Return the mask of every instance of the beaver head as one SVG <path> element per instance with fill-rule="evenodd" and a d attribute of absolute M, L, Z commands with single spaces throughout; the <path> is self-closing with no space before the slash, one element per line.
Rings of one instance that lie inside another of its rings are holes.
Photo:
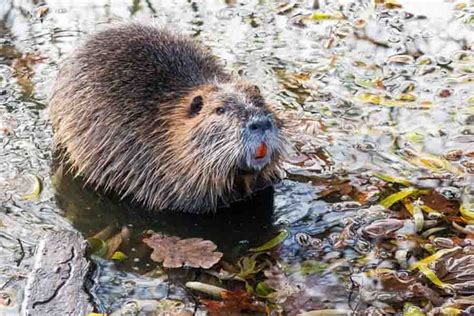
<path fill-rule="evenodd" d="M 229 202 L 235 198 L 241 197 L 242 193 L 250 193 L 259 185 L 269 184 L 276 178 L 277 166 L 285 147 L 285 140 L 282 123 L 262 96 L 258 87 L 249 83 L 232 81 L 225 83 L 209 84 L 192 90 L 183 97 L 179 103 L 173 102 L 163 108 L 160 116 L 166 125 L 167 148 L 175 166 L 169 168 L 174 170 L 178 168 L 186 171 L 187 185 L 193 195 L 207 195 L 207 198 L 192 198 L 191 201 L 208 201 L 203 207 L 215 208 L 217 202 Z M 168 159 L 160 159 L 162 163 Z"/>

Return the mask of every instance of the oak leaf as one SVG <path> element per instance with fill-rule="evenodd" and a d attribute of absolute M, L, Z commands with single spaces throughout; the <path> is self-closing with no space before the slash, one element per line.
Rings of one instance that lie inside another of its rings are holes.
<path fill-rule="evenodd" d="M 221 252 L 215 251 L 217 247 L 212 241 L 196 238 L 180 239 L 179 237 L 167 236 L 157 233 L 143 239 L 143 242 L 153 249 L 151 256 L 152 261 L 163 262 L 163 267 L 170 268 L 179 268 L 184 266 L 209 269 L 221 259 L 223 255 Z"/>

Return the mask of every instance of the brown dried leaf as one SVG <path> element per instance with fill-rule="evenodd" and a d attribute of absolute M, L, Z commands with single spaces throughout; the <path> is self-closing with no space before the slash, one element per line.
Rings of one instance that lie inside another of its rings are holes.
<path fill-rule="evenodd" d="M 37 8 L 36 11 L 37 18 L 42 22 L 45 17 L 49 12 L 49 7 L 45 6 L 41 6 Z"/>
<path fill-rule="evenodd" d="M 336 184 L 332 184 L 323 190 L 320 194 L 321 197 L 325 197 L 336 194 L 339 195 L 349 195 L 353 192 L 354 188 L 349 182 L 344 182 L 342 183 Z"/>
<path fill-rule="evenodd" d="M 17 80 L 18 84 L 22 87 L 24 94 L 28 96 L 32 95 L 33 91 L 33 85 L 32 81 L 33 71 L 33 67 L 38 63 L 43 62 L 46 58 L 41 56 L 37 53 L 26 53 L 20 57 L 13 60 L 12 64 L 14 71 L 14 75 Z"/>
<path fill-rule="evenodd" d="M 464 251 L 460 250 L 451 252 L 432 264 L 434 270 L 441 281 L 449 285 L 459 294 L 473 294 L 474 292 L 473 288 L 474 282 L 474 254 L 470 253 L 469 252 L 468 248 L 464 248 Z"/>
<path fill-rule="evenodd" d="M 184 266 L 209 269 L 221 259 L 223 255 L 221 252 L 214 251 L 218 248 L 212 241 L 196 238 L 180 239 L 179 237 L 167 236 L 158 233 L 143 239 L 143 242 L 153 249 L 151 256 L 151 259 L 157 262 L 163 262 L 163 266 L 167 268 L 179 268 Z"/>
<path fill-rule="evenodd" d="M 122 235 L 121 233 L 117 233 L 117 234 L 113 236 L 106 241 L 107 247 L 107 252 L 105 256 L 105 258 L 110 259 L 119 248 L 122 243 L 123 240 Z"/>
<path fill-rule="evenodd" d="M 208 310 L 210 316 L 217 315 L 241 315 L 245 311 L 250 311 L 264 313 L 265 309 L 264 305 L 259 303 L 258 301 L 254 301 L 250 296 L 245 290 L 238 290 L 233 292 L 229 291 L 225 291 L 221 292 L 222 301 L 202 299 L 200 301 Z"/>
<path fill-rule="evenodd" d="M 443 195 L 433 189 L 429 194 L 422 196 L 421 199 L 425 205 L 441 213 L 449 215 L 453 215 L 457 214 L 459 207 L 457 204 L 446 199 Z"/>

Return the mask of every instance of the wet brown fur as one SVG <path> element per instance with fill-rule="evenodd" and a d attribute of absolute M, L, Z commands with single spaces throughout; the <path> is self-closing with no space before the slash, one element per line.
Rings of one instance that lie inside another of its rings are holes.
<path fill-rule="evenodd" d="M 282 148 L 276 150 L 271 162 L 258 173 L 240 174 L 235 165 L 241 150 L 240 119 L 233 117 L 218 117 L 214 114 L 217 107 L 222 106 L 217 86 L 228 85 L 251 102 L 259 94 L 251 84 L 235 80 L 225 73 L 220 65 L 210 52 L 189 39 L 151 27 L 134 24 L 105 30 L 92 37 L 70 58 L 61 67 L 50 102 L 50 116 L 53 123 L 55 144 L 66 153 L 64 158 L 72 167 L 75 173 L 84 175 L 88 183 L 101 188 L 117 192 L 123 197 L 131 196 L 150 209 L 174 209 L 196 213 L 216 210 L 219 202 L 228 202 L 252 191 L 257 183 L 271 183 L 275 178 Z M 174 50 L 172 55 L 182 60 L 176 69 L 166 64 L 170 61 L 154 55 L 157 50 Z M 205 104 L 198 116 L 190 114 L 189 106 L 195 96 L 203 96 Z M 129 54 L 137 54 L 133 62 L 127 59 Z M 161 66 L 170 68 L 167 73 L 161 73 Z M 276 126 L 281 128 L 281 122 L 275 118 Z M 271 109 L 265 103 L 264 107 L 271 113 Z M 140 50 L 146 50 L 142 57 Z M 186 71 L 194 73 L 187 76 Z"/>

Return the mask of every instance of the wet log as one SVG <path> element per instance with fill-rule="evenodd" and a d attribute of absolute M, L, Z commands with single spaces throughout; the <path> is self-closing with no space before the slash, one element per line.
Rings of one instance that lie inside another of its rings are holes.
<path fill-rule="evenodd" d="M 93 304 L 87 290 L 91 282 L 89 278 L 92 266 L 86 257 L 87 244 L 80 234 L 70 231 L 61 231 L 57 232 L 48 232 L 44 239 L 40 241 L 36 251 L 33 269 L 28 278 L 22 310 L 24 315 L 86 315 L 94 311 Z"/>

